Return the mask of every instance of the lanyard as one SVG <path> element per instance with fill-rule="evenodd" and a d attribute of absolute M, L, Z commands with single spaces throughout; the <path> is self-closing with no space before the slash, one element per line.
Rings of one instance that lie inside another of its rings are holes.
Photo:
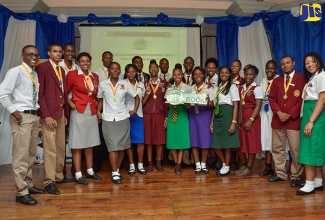
<path fill-rule="evenodd" d="M 52 63 L 53 68 L 56 74 L 60 84 L 61 84 L 62 78 L 62 74 L 61 69 L 59 66 L 55 66 L 55 65 L 56 64 Z M 59 67 L 58 69 L 60 70 L 58 72 L 56 68 L 56 67 Z"/>
<path fill-rule="evenodd" d="M 63 61 L 66 69 L 67 71 L 68 72 L 72 70 L 74 70 L 74 64 L 73 62 L 70 70 L 64 61 Z"/>
<path fill-rule="evenodd" d="M 241 93 L 242 103 L 244 106 L 245 102 L 244 100 L 247 93 L 252 87 L 252 85 L 250 85 L 245 91 L 243 90 L 241 90 Z M 244 91 L 244 93 L 242 92 Z"/>
<path fill-rule="evenodd" d="M 131 85 L 134 89 L 136 92 L 137 90 L 139 86 L 140 85 L 136 82 L 134 86 L 127 78 L 127 80 Z"/>
<path fill-rule="evenodd" d="M 92 81 L 90 75 L 86 76 L 85 74 L 84 77 L 84 78 L 86 82 L 87 88 L 91 91 L 95 90 L 94 89 Z"/>
<path fill-rule="evenodd" d="M 219 94 L 223 91 L 224 91 L 224 90 L 227 85 L 228 81 L 226 83 L 217 89 L 216 93 L 216 97 L 218 97 Z"/>
<path fill-rule="evenodd" d="M 103 72 L 105 75 L 106 79 L 108 79 L 108 74 L 105 70 L 103 66 L 102 68 Z"/>
<path fill-rule="evenodd" d="M 266 79 L 266 88 L 265 95 L 269 94 L 270 89 L 272 85 L 273 81 L 276 77 L 275 75 L 271 80 Z M 269 83 L 268 85 L 269 81 L 271 81 L 270 84 Z"/>
<path fill-rule="evenodd" d="M 203 86 L 201 90 L 199 91 L 196 85 L 194 85 L 194 88 L 196 92 L 196 94 L 202 94 L 204 90 L 204 86 L 205 87 L 203 83 Z"/>
<path fill-rule="evenodd" d="M 175 82 L 174 88 L 181 90 L 184 84 L 183 82 L 177 87 L 176 88 L 176 84 Z"/>
<path fill-rule="evenodd" d="M 23 62 L 22 64 L 23 68 L 24 68 L 29 75 L 29 76 L 33 83 L 33 85 L 36 89 L 37 86 L 36 85 L 35 77 L 31 74 L 31 70 L 30 72 L 29 70 L 25 64 Z"/>
<path fill-rule="evenodd" d="M 113 101 L 116 102 L 116 96 L 115 98 L 118 88 L 119 88 L 119 84 L 116 85 L 115 88 L 113 86 L 111 82 L 110 87 L 110 88 L 114 96 L 114 97 Z"/>
<path fill-rule="evenodd" d="M 155 94 L 158 89 L 159 85 L 159 83 L 158 81 L 155 87 L 153 87 L 152 81 L 150 81 L 150 85 L 152 89 L 154 94 Z"/>

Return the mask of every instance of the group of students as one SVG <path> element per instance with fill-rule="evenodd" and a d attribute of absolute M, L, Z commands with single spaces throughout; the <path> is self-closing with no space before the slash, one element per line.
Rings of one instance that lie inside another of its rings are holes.
<path fill-rule="evenodd" d="M 75 53 L 73 44 L 66 44 L 63 48 L 57 44 L 51 44 L 48 48 L 49 61 L 37 64 L 40 57 L 36 47 L 32 45 L 25 46 L 22 51 L 23 63 L 9 70 L 0 86 L 0 104 L 9 111 L 13 137 L 13 168 L 17 191 L 16 201 L 28 205 L 34 205 L 38 202 L 28 194 L 43 194 L 44 190 L 36 188 L 32 183 L 32 166 L 35 159 L 37 138 L 40 124 L 42 130 L 44 150 L 45 189 L 48 193 L 57 195 L 61 192 L 56 188 L 56 183 L 70 182 L 63 173 L 65 157 L 65 127 L 69 117 L 69 133 L 68 144 L 72 151 L 76 183 L 87 184 L 85 177 L 96 180 L 102 179 L 93 169 L 94 146 L 103 145 L 103 140 L 108 151 L 112 174 L 111 181 L 116 184 L 122 183 L 122 177 L 119 171 L 125 150 L 130 163 L 128 173 L 133 176 L 137 169 L 139 173 L 144 175 L 153 171 L 153 154 L 155 150 L 156 167 L 158 171 L 164 171 L 162 164 L 164 145 L 171 153 L 176 165 L 169 171 L 181 176 L 181 165 L 185 149 L 191 149 L 195 164 L 195 173 L 208 173 L 207 164 L 209 149 L 214 151 L 223 163 L 216 176 L 226 176 L 230 174 L 230 165 L 231 155 L 235 152 L 241 162 L 241 167 L 234 172 L 236 176 L 251 176 L 256 154 L 265 151 L 266 166 L 259 176 L 271 175 L 269 182 L 283 181 L 288 178 L 285 168 L 286 158 L 285 144 L 287 138 L 292 158 L 290 180 L 291 187 L 302 187 L 297 191 L 297 195 L 307 195 L 323 189 L 322 180 L 322 169 L 325 159 L 324 135 L 322 129 L 325 122 L 324 110 L 325 94 L 324 64 L 319 54 L 313 52 L 305 55 L 304 62 L 305 76 L 294 70 L 294 58 L 286 55 L 279 60 L 283 75 L 276 76 L 277 66 L 275 61 L 271 60 L 266 63 L 266 76 L 259 87 L 254 81 L 259 73 L 257 66 L 249 64 L 244 67 L 244 78 L 239 75 L 242 66 L 239 60 L 233 61 L 231 67 L 225 66 L 218 68 L 218 61 L 214 58 L 206 59 L 205 68 L 195 65 L 192 57 L 185 57 L 184 62 L 184 73 L 180 64 L 175 65 L 172 74 L 168 73 L 169 65 L 167 58 L 160 59 L 159 65 L 154 59 L 149 62 L 149 73 L 143 72 L 143 62 L 140 56 L 133 57 L 132 62 L 122 70 L 119 62 L 113 62 L 113 54 L 107 51 L 102 54 L 103 66 L 93 73 L 90 69 L 92 57 L 88 52 L 79 53 L 76 59 L 78 66 L 73 60 Z M 177 105 L 167 104 L 165 97 L 167 91 L 177 89 L 185 93 L 201 94 L 206 95 L 206 105 L 190 104 L 186 103 Z M 81 161 L 83 151 L 86 159 L 87 172 L 86 177 L 81 173 Z M 301 164 L 305 165 L 306 179 L 304 186 L 300 186 L 300 177 L 303 171 Z M 135 168 L 132 144 L 136 144 L 138 164 Z M 148 164 L 146 170 L 144 166 L 145 145 Z M 61 62 L 62 52 L 65 58 Z"/>

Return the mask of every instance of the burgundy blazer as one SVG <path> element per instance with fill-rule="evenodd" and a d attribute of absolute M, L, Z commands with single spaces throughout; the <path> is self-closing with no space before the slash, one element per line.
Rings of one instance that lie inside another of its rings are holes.
<path fill-rule="evenodd" d="M 281 128 L 292 130 L 300 130 L 300 114 L 302 103 L 302 95 L 303 89 L 306 83 L 304 75 L 298 72 L 295 72 L 288 90 L 287 95 L 287 99 L 284 99 L 283 97 L 285 93 L 284 88 L 284 74 L 274 79 L 272 86 L 270 90 L 269 101 L 273 114 L 271 125 L 272 129 L 283 129 Z M 290 118 L 285 122 L 281 122 L 277 114 L 278 111 L 281 111 L 290 115 Z"/>
<path fill-rule="evenodd" d="M 85 85 L 84 78 L 84 74 L 80 75 L 78 75 L 78 70 L 73 70 L 75 71 L 70 71 L 68 75 L 67 76 L 67 91 L 68 95 L 72 90 L 72 96 L 71 100 L 76 106 L 77 111 L 83 114 L 89 102 L 92 114 L 93 115 L 97 113 L 97 107 L 98 101 L 97 97 L 99 78 L 97 74 L 93 73 L 92 74 L 91 79 L 94 87 L 94 91 L 93 91 L 91 96 L 87 96 L 89 91 Z"/>
<path fill-rule="evenodd" d="M 39 89 L 39 106 L 40 104 L 39 114 L 41 118 L 51 117 L 54 119 L 61 119 L 64 110 L 64 114 L 67 118 L 69 116 L 69 112 L 67 100 L 67 96 L 66 89 L 67 89 L 66 78 L 64 75 L 64 69 L 61 67 L 64 92 L 60 87 L 60 83 L 50 61 L 49 60 L 36 66 L 35 71 L 37 72 L 40 86 Z"/>
<path fill-rule="evenodd" d="M 155 100 L 153 97 L 153 92 L 151 92 L 150 96 L 149 96 L 147 101 L 143 106 L 143 113 L 146 114 L 153 114 L 158 113 L 166 115 L 164 116 L 166 117 L 168 113 L 168 109 L 166 103 L 165 105 L 165 101 L 166 101 L 164 97 L 167 89 L 168 84 L 166 81 L 162 80 L 160 80 L 160 85 L 156 93 L 157 97 Z M 149 85 L 150 87 L 149 81 L 150 83 L 150 80 L 146 80 L 144 84 L 146 89 Z"/>

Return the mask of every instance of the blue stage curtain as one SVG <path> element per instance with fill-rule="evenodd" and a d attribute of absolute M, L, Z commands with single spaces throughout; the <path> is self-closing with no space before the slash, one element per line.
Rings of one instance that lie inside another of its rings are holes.
<path fill-rule="evenodd" d="M 8 24 L 8 23 L 10 16 L 9 16 L 5 13 L 3 13 L 4 9 L 3 8 L 5 7 L 1 6 L 0 7 L 0 69 L 1 71 L 4 55 L 4 41 Z"/>
<path fill-rule="evenodd" d="M 60 23 L 57 21 L 46 22 L 41 20 L 37 20 L 36 23 L 36 46 L 38 49 L 42 59 L 46 59 L 48 58 L 47 51 L 48 44 L 49 45 L 53 43 L 57 43 L 63 46 L 66 43 L 70 43 L 75 44 L 75 38 L 74 23 L 69 21 L 66 23 Z"/>
<path fill-rule="evenodd" d="M 239 59 L 238 58 L 238 25 L 226 22 L 222 22 L 217 24 L 216 38 L 217 42 L 217 49 L 219 65 L 220 67 L 225 65 L 230 66 L 233 60 Z"/>
<path fill-rule="evenodd" d="M 276 16 L 264 21 L 265 27 L 269 32 L 272 39 L 273 45 L 273 52 L 275 55 L 278 64 L 282 56 L 287 55 L 291 55 L 295 60 L 295 69 L 299 72 L 303 73 L 303 59 L 305 54 L 309 52 L 318 52 L 325 59 L 325 21 L 324 16 L 321 21 L 315 22 L 303 22 L 299 21 L 299 17 L 293 17 L 290 13 L 286 13 L 280 14 L 279 12 Z M 325 4 L 322 4 L 322 8 L 323 14 L 325 9 Z M 278 68 L 278 73 L 281 74 L 281 68 Z"/>

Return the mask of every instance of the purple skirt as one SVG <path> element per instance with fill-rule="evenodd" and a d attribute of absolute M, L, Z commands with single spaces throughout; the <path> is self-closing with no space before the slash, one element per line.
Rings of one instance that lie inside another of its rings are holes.
<path fill-rule="evenodd" d="M 211 139 L 210 124 L 212 115 L 212 111 L 209 107 L 205 106 L 199 106 L 199 114 L 195 114 L 195 107 L 193 106 L 192 105 L 188 112 L 189 121 L 190 135 L 190 143 L 191 147 L 208 148 L 210 148 Z"/>

